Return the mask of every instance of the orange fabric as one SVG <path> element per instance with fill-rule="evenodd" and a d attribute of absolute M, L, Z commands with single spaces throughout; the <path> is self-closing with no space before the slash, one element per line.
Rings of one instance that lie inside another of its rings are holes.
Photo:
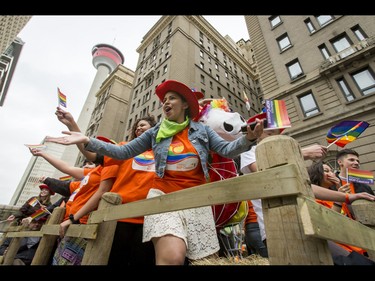
<path fill-rule="evenodd" d="M 349 245 L 345 244 L 337 243 L 336 241 L 336 245 L 337 244 L 346 250 L 350 252 L 354 251 L 353 250 L 361 254 L 364 254 L 366 251 L 359 247 Z M 319 200 L 321 199 L 316 199 L 316 202 L 322 205 L 331 209 L 333 205 L 333 202 L 329 201 Z M 346 215 L 346 211 L 344 210 L 345 206 L 346 208 L 349 212 L 348 208 L 345 203 L 343 203 L 341 213 L 344 215 Z M 352 218 L 351 216 L 348 217 Z M 350 211 L 349 213 L 350 216 Z"/>
<path fill-rule="evenodd" d="M 64 218 L 64 221 L 68 219 L 70 214 L 75 214 L 88 200 L 93 194 L 97 191 L 101 181 L 112 178 L 115 178 L 117 174 L 118 166 L 114 165 L 108 167 L 104 167 L 100 165 L 92 169 L 84 169 L 85 178 L 89 177 L 86 184 L 81 184 L 85 181 L 77 182 L 80 184 L 74 184 L 72 187 L 73 182 L 70 187 L 72 192 L 70 197 L 66 205 L 66 210 Z M 88 219 L 88 215 L 81 217 L 80 221 L 82 224 L 86 224 Z"/>
<path fill-rule="evenodd" d="M 141 200 L 146 198 L 149 190 L 152 186 L 153 179 L 155 176 L 154 155 L 152 150 L 149 150 L 133 158 L 119 162 L 118 161 L 119 167 L 116 180 L 112 187 L 111 191 L 121 195 L 123 204 L 136 201 Z M 144 220 L 143 216 L 135 218 L 128 218 L 118 221 L 142 224 Z M 105 156 L 105 163 L 117 163 L 109 159 L 106 160 Z"/>
<path fill-rule="evenodd" d="M 248 212 L 247 216 L 245 220 L 245 225 L 249 223 L 256 222 L 258 221 L 257 218 L 256 212 L 254 210 L 253 205 L 251 201 L 251 200 L 246 201 L 248 202 Z"/>
<path fill-rule="evenodd" d="M 186 128 L 174 136 L 168 152 L 167 165 L 165 172 L 164 177 L 160 178 L 155 175 L 153 187 L 157 188 L 165 193 L 169 193 L 196 186 L 206 183 L 200 160 L 197 152 L 188 139 L 188 131 L 189 127 Z"/>

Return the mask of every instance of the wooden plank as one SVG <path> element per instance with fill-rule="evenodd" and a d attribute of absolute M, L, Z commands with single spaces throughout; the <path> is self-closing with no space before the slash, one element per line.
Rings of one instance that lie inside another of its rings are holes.
<path fill-rule="evenodd" d="M 362 199 L 354 201 L 351 205 L 356 219 L 356 220 L 364 224 L 373 228 L 375 227 L 375 202 Z"/>
<path fill-rule="evenodd" d="M 9 232 L 7 233 L 7 237 L 42 237 L 43 235 L 44 234 L 40 231 L 22 231 L 18 232 Z"/>
<path fill-rule="evenodd" d="M 250 174 L 206 184 L 161 196 L 120 205 L 111 207 L 112 208 L 99 211 L 92 211 L 90 218 L 91 223 L 99 223 L 105 221 L 116 220 L 158 213 L 219 204 L 228 203 L 260 198 L 284 196 L 301 193 L 302 178 L 298 175 L 298 170 L 294 164 L 291 164 L 280 167 L 276 167 L 270 170 Z"/>
<path fill-rule="evenodd" d="M 320 204 L 309 198 L 299 197 L 298 199 L 300 208 L 299 212 L 301 213 L 301 219 L 304 231 L 306 235 L 328 240 L 360 247 L 369 250 L 375 250 L 375 231 L 359 222 L 351 219 Z"/>
<path fill-rule="evenodd" d="M 97 224 L 78 224 L 74 225 L 70 225 L 67 230 L 65 236 L 73 237 L 77 237 L 89 239 L 95 239 L 97 234 L 97 228 L 98 228 Z M 54 225 L 47 225 L 43 226 L 42 231 L 43 234 L 59 236 L 59 233 L 60 225 L 58 224 Z"/>

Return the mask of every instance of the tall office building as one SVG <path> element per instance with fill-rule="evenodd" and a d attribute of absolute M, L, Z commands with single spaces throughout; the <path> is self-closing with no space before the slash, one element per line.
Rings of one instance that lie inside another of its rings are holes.
<path fill-rule="evenodd" d="M 92 137 L 103 136 L 118 142 L 123 141 L 125 133 L 125 123 L 128 112 L 134 78 L 134 72 L 120 63 L 111 74 L 105 79 L 96 95 L 96 103 L 87 129 L 85 135 Z M 82 154 L 79 154 L 77 162 L 77 167 L 82 164 L 84 159 Z"/>
<path fill-rule="evenodd" d="M 370 125 L 358 139 L 344 147 L 355 149 L 360 155 L 361 169 L 375 171 L 375 148 L 374 144 L 375 134 L 375 68 L 375 16 L 306 15 L 302 16 L 265 15 L 263 16 L 245 16 L 245 20 L 251 40 L 260 78 L 260 82 L 265 99 L 278 99 L 285 100 L 292 126 L 286 130 L 286 134 L 296 139 L 303 147 L 317 143 L 327 146 L 326 136 L 329 129 L 343 120 L 367 121 Z M 326 159 L 333 168 L 337 169 L 335 156 L 340 147 L 333 145 L 329 149 L 329 153 Z"/>
<path fill-rule="evenodd" d="M 252 58 L 252 50 L 249 46 L 250 42 L 242 40 L 237 45 L 229 36 L 225 38 L 202 16 L 162 16 L 156 24 L 147 32 L 137 50 L 140 55 L 135 73 L 132 96 L 126 127 L 125 139 L 129 140 L 131 128 L 135 120 L 147 114 L 153 114 L 159 121 L 162 115 L 161 104 L 155 94 L 155 88 L 161 83 L 169 79 L 181 81 L 190 87 L 205 94 L 205 98 L 218 98 L 225 97 L 233 110 L 242 114 L 245 118 L 256 113 L 260 110 L 260 88 L 257 74 L 254 68 L 254 62 Z M 246 108 L 244 98 L 244 91 L 253 105 L 249 113 Z"/>
<path fill-rule="evenodd" d="M 32 17 L 32 16 L 2 15 L 0 17 L 0 54 L 2 54 L 11 44 L 16 38 L 17 36 L 24 27 L 29 21 Z"/>
<path fill-rule="evenodd" d="M 20 181 L 11 199 L 10 204 L 19 207 L 23 205 L 30 197 L 34 196 L 38 196 L 40 191 L 39 186 L 40 185 L 39 180 L 42 176 L 52 177 L 56 169 L 48 162 L 44 158 L 40 157 L 35 157 L 30 154 L 30 160 Z M 48 142 L 50 143 L 46 143 L 48 153 L 56 158 L 60 158 L 64 150 L 63 146 Z M 54 202 L 57 201 L 60 195 L 54 195 L 50 200 Z M 43 139 L 41 144 L 45 144 Z"/>
<path fill-rule="evenodd" d="M 114 69 L 120 64 L 124 63 L 124 57 L 120 51 L 116 48 L 110 45 L 106 44 L 98 44 L 93 47 L 92 52 L 92 62 L 97 71 L 89 92 L 79 117 L 77 120 L 77 123 L 82 132 L 86 132 L 89 124 L 90 119 L 96 103 L 96 95 L 101 86 L 103 82 Z M 79 153 L 79 149 L 75 146 L 66 146 L 62 158 L 60 159 L 73 166 L 79 163 L 80 160 L 78 159 Z M 59 171 L 57 169 L 53 177 L 58 178 L 63 174 Z"/>
<path fill-rule="evenodd" d="M 20 38 L 16 37 L 10 45 L 5 51 L 4 53 L 0 54 L 0 106 L 3 106 L 4 104 L 7 93 L 9 87 L 15 70 L 17 65 L 18 59 L 19 59 L 24 42 Z"/>

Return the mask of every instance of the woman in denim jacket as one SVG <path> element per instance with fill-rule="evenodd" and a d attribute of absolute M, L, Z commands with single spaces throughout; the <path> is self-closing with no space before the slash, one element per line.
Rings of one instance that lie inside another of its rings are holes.
<path fill-rule="evenodd" d="M 263 133 L 263 123 L 259 119 L 253 131 L 248 125 L 247 134 L 231 142 L 225 140 L 209 127 L 193 120 L 198 115 L 199 107 L 196 95 L 189 87 L 177 81 L 168 80 L 156 87 L 156 93 L 163 104 L 163 111 L 165 118 L 158 124 L 127 144 L 120 146 L 113 145 L 75 132 L 62 132 L 68 136 L 60 137 L 47 137 L 46 141 L 67 145 L 81 143 L 85 144 L 85 149 L 103 154 L 116 159 L 128 159 L 152 148 L 155 156 L 155 174 L 153 185 L 148 194 L 147 198 L 158 196 L 203 184 L 210 181 L 208 173 L 207 163 L 210 151 L 213 151 L 224 157 L 233 158 L 248 150 L 256 143 L 256 139 Z M 155 247 L 156 265 L 183 265 L 186 257 L 191 260 L 195 260 L 207 257 L 217 252 L 219 247 L 211 206 L 189 209 L 145 216 L 144 222 L 143 241 L 152 241 Z"/>

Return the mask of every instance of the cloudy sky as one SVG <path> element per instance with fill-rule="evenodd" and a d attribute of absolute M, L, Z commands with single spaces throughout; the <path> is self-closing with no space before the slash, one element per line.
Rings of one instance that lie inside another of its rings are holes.
<path fill-rule="evenodd" d="M 57 119 L 54 114 L 57 104 L 57 86 L 67 97 L 67 108 L 77 120 L 97 70 L 93 67 L 91 51 L 93 46 L 99 43 L 111 44 L 120 50 L 125 58 L 124 65 L 130 69 L 135 70 L 138 59 L 137 49 L 148 30 L 159 20 L 160 16 L 33 16 L 18 36 L 25 42 L 4 104 L 0 109 L 0 160 L 0 204 L 8 205 L 32 156 L 24 144 L 39 144 L 46 135 L 55 136 L 61 135 L 61 131 L 67 129 Z M 234 41 L 249 38 L 245 24 L 244 16 L 204 16 L 223 36 L 229 34 Z"/>

